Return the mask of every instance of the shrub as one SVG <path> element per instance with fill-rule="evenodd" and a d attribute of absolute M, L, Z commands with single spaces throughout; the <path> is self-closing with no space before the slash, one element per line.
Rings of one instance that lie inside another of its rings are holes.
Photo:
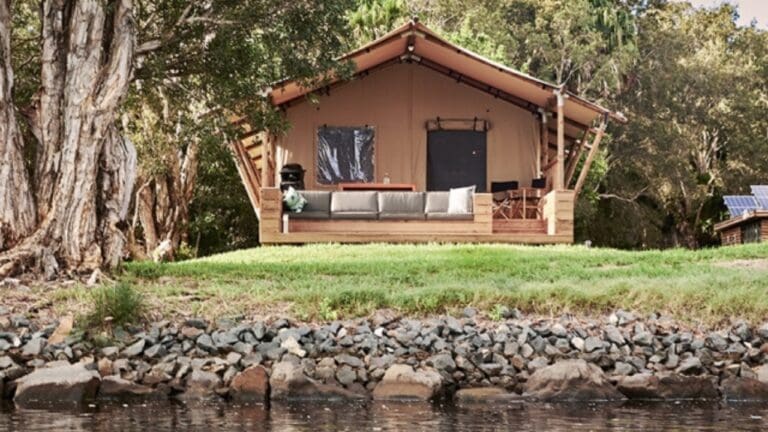
<path fill-rule="evenodd" d="M 85 320 L 89 326 L 94 327 L 103 326 L 108 320 L 114 325 L 124 325 L 134 323 L 141 319 L 144 309 L 143 299 L 137 290 L 132 285 L 127 282 L 122 281 L 114 285 L 104 286 L 94 289 L 91 295 L 92 304 L 90 312 L 87 315 Z"/>

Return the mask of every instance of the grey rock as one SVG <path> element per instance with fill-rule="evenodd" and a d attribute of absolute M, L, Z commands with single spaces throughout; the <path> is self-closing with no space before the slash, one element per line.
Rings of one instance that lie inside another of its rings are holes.
<path fill-rule="evenodd" d="M 564 360 L 537 370 L 530 376 L 525 385 L 524 397 L 544 401 L 583 401 L 606 400 L 621 400 L 626 398 L 614 388 L 600 368 L 583 360 Z"/>
<path fill-rule="evenodd" d="M 355 368 L 359 368 L 364 367 L 363 361 L 356 357 L 345 353 L 335 356 L 335 361 L 339 364 L 345 364 Z"/>
<path fill-rule="evenodd" d="M 22 355 L 26 357 L 32 357 L 40 355 L 42 351 L 46 344 L 46 340 L 41 337 L 34 337 L 24 345 L 22 349 Z"/>
<path fill-rule="evenodd" d="M 137 341 L 123 350 L 122 355 L 129 358 L 139 356 L 144 350 L 145 344 L 146 346 L 146 341 L 142 338 Z"/>
<path fill-rule="evenodd" d="M 703 371 L 703 367 L 702 363 L 700 359 L 696 357 L 690 357 L 683 360 L 680 364 L 676 371 L 679 373 L 687 375 L 695 375 L 700 373 Z"/>
<path fill-rule="evenodd" d="M 425 401 L 430 400 L 437 396 L 442 389 L 443 383 L 442 377 L 436 371 L 428 370 L 421 370 L 415 371 L 410 365 L 396 364 L 388 368 L 382 379 L 376 386 L 373 392 L 373 396 L 375 400 L 420 400 Z"/>
<path fill-rule="evenodd" d="M 17 385 L 14 401 L 18 406 L 28 408 L 32 407 L 56 405 L 78 405 L 94 398 L 99 387 L 100 379 L 97 371 L 86 369 L 85 364 L 78 364 L 38 369 L 16 381 Z"/>
<path fill-rule="evenodd" d="M 357 374 L 355 372 L 350 366 L 345 364 L 338 369 L 335 375 L 338 382 L 345 386 L 349 386 L 354 383 L 355 379 L 357 378 Z"/>
<path fill-rule="evenodd" d="M 653 335 L 649 332 L 646 331 L 636 332 L 632 338 L 632 342 L 638 345 L 645 346 L 651 346 L 653 343 Z"/>
<path fill-rule="evenodd" d="M 706 338 L 705 342 L 705 346 L 706 346 L 716 351 L 722 352 L 726 350 L 729 344 L 728 340 L 718 333 L 712 332 Z"/>
<path fill-rule="evenodd" d="M 167 354 L 167 349 L 161 344 L 155 344 L 144 351 L 145 357 L 153 359 L 162 357 Z"/>
<path fill-rule="evenodd" d="M 635 368 L 631 364 L 619 361 L 614 364 L 614 374 L 623 376 L 630 375 L 635 372 Z"/>
<path fill-rule="evenodd" d="M 212 353 L 217 353 L 218 349 L 210 335 L 204 333 L 199 336 L 196 341 L 196 346 L 201 349 L 207 352 Z"/>
<path fill-rule="evenodd" d="M 613 326 L 607 326 L 605 329 L 605 333 L 606 337 L 609 341 L 618 345 L 623 345 L 627 342 L 619 330 L 619 329 Z"/>
<path fill-rule="evenodd" d="M 585 342 L 585 340 L 580 337 L 576 336 L 572 338 L 571 338 L 570 342 L 572 346 L 576 349 L 580 351 L 584 352 L 586 347 Z"/>
<path fill-rule="evenodd" d="M 190 318 L 185 321 L 185 325 L 188 326 L 196 328 L 201 330 L 205 330 L 207 327 L 207 323 L 204 319 L 198 318 Z"/>
<path fill-rule="evenodd" d="M 603 342 L 600 338 L 593 336 L 589 336 L 585 341 L 584 351 L 588 353 L 592 352 L 603 347 Z"/>

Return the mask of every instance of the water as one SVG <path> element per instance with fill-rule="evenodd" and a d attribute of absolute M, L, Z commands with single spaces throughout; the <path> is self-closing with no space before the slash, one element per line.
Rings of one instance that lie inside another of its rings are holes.
<path fill-rule="evenodd" d="M 768 405 L 693 405 L 667 404 L 611 406 L 605 405 L 527 406 L 523 409 L 483 406 L 469 408 L 446 405 L 372 403 L 354 405 L 346 404 L 303 404 L 263 406 L 241 406 L 230 404 L 204 404 L 186 405 L 170 402 L 143 405 L 102 404 L 76 411 L 19 410 L 8 405 L 0 406 L 0 431 L 206 431 L 448 431 L 452 432 L 505 430 L 528 431 L 652 431 L 661 430 L 684 431 L 768 431 Z"/>

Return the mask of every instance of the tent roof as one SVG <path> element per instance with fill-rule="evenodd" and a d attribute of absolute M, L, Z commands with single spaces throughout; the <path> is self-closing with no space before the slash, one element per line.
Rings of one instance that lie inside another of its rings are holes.
<path fill-rule="evenodd" d="M 387 34 L 343 56 L 340 60 L 352 61 L 358 74 L 393 61 L 406 60 L 416 62 L 448 74 L 458 80 L 482 89 L 533 111 L 539 108 L 551 108 L 554 94 L 560 87 L 495 62 L 447 41 L 425 26 L 417 21 L 412 21 Z M 627 121 L 620 113 L 614 112 L 595 103 L 564 91 L 566 96 L 564 109 L 569 135 L 574 136 L 584 127 L 590 126 L 595 119 L 605 115 L 621 122 Z M 269 94 L 274 105 L 279 106 L 298 99 L 317 89 L 304 87 L 296 80 L 286 80 L 274 85 Z M 330 84 L 340 82 L 340 78 L 332 78 Z"/>

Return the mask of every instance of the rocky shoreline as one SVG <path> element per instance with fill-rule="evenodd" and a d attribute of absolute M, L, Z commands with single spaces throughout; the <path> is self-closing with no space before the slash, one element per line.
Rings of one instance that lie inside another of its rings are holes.
<path fill-rule="evenodd" d="M 237 402 L 264 403 L 285 400 L 430 400 L 450 398 L 459 403 L 503 403 L 513 407 L 533 401 L 566 402 L 641 400 L 712 400 L 768 402 L 768 323 L 756 326 L 739 321 L 718 329 L 690 328 L 668 317 L 653 315 L 641 318 L 624 310 L 592 320 L 567 316 L 552 318 L 526 316 L 515 310 L 503 310 L 495 321 L 467 307 L 461 317 L 443 316 L 412 320 L 384 309 L 368 318 L 320 324 L 297 323 L 286 318 L 205 320 L 192 318 L 173 322 L 165 321 L 130 330 L 116 330 L 111 340 L 92 339 L 71 331 L 72 321 L 37 323 L 18 315 L 0 315 L 0 394 L 20 406 L 86 403 L 93 400 L 145 400 L 174 398 L 186 401 L 225 399 Z"/>

